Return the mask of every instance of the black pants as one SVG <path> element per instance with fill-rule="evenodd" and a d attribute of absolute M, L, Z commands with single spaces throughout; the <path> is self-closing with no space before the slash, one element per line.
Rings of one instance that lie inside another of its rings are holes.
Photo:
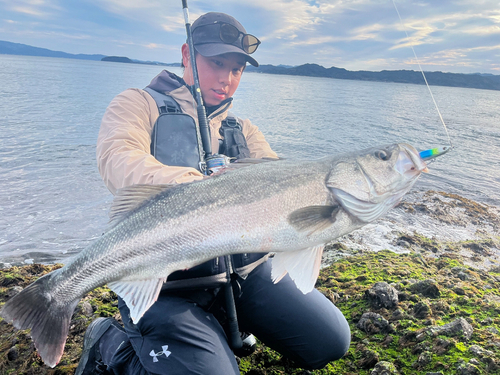
<path fill-rule="evenodd" d="M 350 330 L 347 322 L 341 312 L 325 297 L 316 289 L 305 295 L 297 289 L 293 281 L 287 276 L 275 285 L 271 279 L 270 260 L 255 269 L 246 279 L 241 281 L 241 295 L 235 299 L 240 330 L 253 333 L 259 340 L 292 360 L 299 366 L 307 369 L 322 368 L 329 362 L 340 358 L 347 352 L 350 342 Z M 237 363 L 229 346 L 223 329 L 215 317 L 190 299 L 162 292 L 157 302 L 145 314 L 136 325 L 132 324 L 127 306 L 120 300 L 119 307 L 129 339 L 115 354 L 110 366 L 116 374 L 153 374 L 184 375 L 189 374 L 212 375 L 226 375 L 239 374 Z"/>

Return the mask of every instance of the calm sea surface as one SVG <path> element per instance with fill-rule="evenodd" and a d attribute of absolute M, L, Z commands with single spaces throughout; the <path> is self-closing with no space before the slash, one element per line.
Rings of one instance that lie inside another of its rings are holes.
<path fill-rule="evenodd" d="M 144 88 L 162 68 L 154 66 L 35 57 L 0 55 L 0 261 L 13 263 L 34 261 L 48 263 L 60 261 L 81 250 L 105 230 L 112 197 L 98 174 L 95 157 L 95 144 L 102 115 L 113 96 L 130 87 Z M 395 142 L 408 142 L 420 150 L 449 144 L 428 90 L 425 86 L 246 73 L 235 96 L 233 112 L 242 117 L 249 117 L 263 131 L 271 145 L 280 156 L 292 159 L 316 158 L 333 153 L 340 153 Z M 418 190 L 432 189 L 456 193 L 479 202 L 500 206 L 500 92 L 462 88 L 432 87 L 433 93 L 447 125 L 455 149 L 430 165 L 431 173 L 424 175 L 414 187 Z M 179 74 L 181 69 L 172 69 Z"/>

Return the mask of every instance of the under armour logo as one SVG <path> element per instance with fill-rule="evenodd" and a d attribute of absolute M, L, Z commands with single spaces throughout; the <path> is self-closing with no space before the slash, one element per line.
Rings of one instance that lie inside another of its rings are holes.
<path fill-rule="evenodd" d="M 164 345 L 166 346 L 162 346 L 162 351 L 161 351 L 157 353 L 153 350 L 148 354 L 153 357 L 153 362 L 158 362 L 158 357 L 164 354 L 167 358 L 172 353 L 166 349 L 168 349 L 168 345 Z"/>

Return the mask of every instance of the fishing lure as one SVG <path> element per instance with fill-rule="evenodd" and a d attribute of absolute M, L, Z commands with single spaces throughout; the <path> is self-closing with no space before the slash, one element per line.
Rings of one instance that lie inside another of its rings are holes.
<path fill-rule="evenodd" d="M 448 152 L 452 147 L 448 146 L 438 146 L 438 147 L 426 150 L 419 152 L 420 157 L 425 161 L 427 161 L 431 160 Z"/>

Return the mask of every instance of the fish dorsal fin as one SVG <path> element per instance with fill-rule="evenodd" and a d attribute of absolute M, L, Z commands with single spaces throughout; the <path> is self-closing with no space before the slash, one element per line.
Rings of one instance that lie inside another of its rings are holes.
<path fill-rule="evenodd" d="M 142 184 L 140 185 L 134 185 L 127 187 L 118 190 L 113 201 L 109 214 L 110 219 L 109 226 L 110 228 L 115 226 L 124 216 L 150 198 L 166 190 L 179 185 L 175 184 L 151 185 Z"/>
<path fill-rule="evenodd" d="M 318 231 L 321 231 L 327 228 L 335 222 L 337 213 L 338 214 L 340 207 L 339 205 L 324 205 L 320 206 L 309 206 L 293 211 L 288 217 L 289 224 L 300 231 L 308 231 L 312 234 Z"/>
<path fill-rule="evenodd" d="M 130 316 L 132 319 L 134 324 L 136 324 L 144 314 L 153 304 L 156 301 L 162 286 L 166 279 L 165 277 L 161 279 L 129 280 L 119 280 L 114 282 L 108 283 L 108 287 L 125 301 L 126 304 L 130 311 Z"/>
<path fill-rule="evenodd" d="M 272 260 L 272 269 L 271 274 L 273 282 L 276 283 L 284 277 L 288 271 L 288 273 L 297 286 L 304 294 L 309 293 L 313 289 L 319 274 L 324 246 L 325 245 L 318 245 L 318 246 L 302 250 L 287 252 L 282 252 L 276 253 Z"/>

